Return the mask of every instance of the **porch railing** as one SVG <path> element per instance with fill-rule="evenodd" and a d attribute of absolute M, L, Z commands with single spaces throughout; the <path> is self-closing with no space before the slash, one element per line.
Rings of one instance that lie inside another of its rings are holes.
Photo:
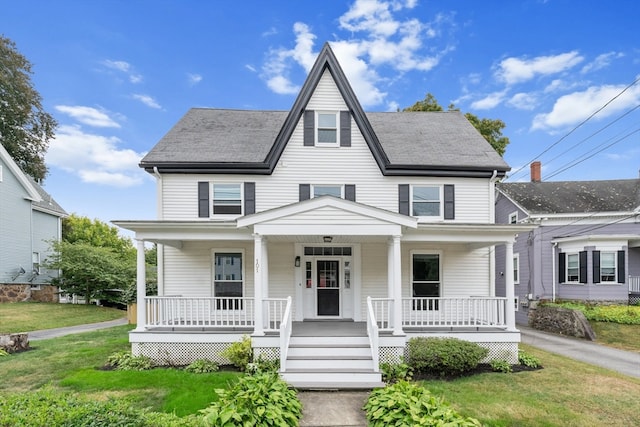
<path fill-rule="evenodd" d="M 393 299 L 389 298 L 370 298 L 371 303 L 374 316 L 377 325 L 380 331 L 392 331 L 393 329 L 391 322 L 391 319 L 393 319 Z"/>
<path fill-rule="evenodd" d="M 249 328 L 254 326 L 254 298 L 194 297 L 156 296 L 149 296 L 145 298 L 146 304 L 146 325 L 158 327 L 182 327 L 186 328 L 207 327 L 245 327 Z"/>
<path fill-rule="evenodd" d="M 367 332 L 371 349 L 372 358 L 373 364 L 373 368 L 374 372 L 379 372 L 379 331 L 378 324 L 376 318 L 374 309 L 374 305 L 371 297 L 367 297 Z"/>
<path fill-rule="evenodd" d="M 275 332 L 280 330 L 287 307 L 291 308 L 289 298 L 264 298 L 264 311 L 265 321 L 264 328 L 265 332 Z"/>
<path fill-rule="evenodd" d="M 640 293 L 640 276 L 629 276 L 629 293 Z"/>
<path fill-rule="evenodd" d="M 473 327 L 480 328 L 484 327 L 499 328 L 506 328 L 506 297 L 469 297 L 467 298 L 403 298 L 402 304 L 403 310 L 403 327 Z"/>
<path fill-rule="evenodd" d="M 291 314 L 292 299 L 290 295 L 286 300 L 286 305 L 283 314 L 282 320 L 280 324 L 280 371 L 284 372 L 286 368 L 286 363 L 292 330 L 292 312 Z"/>

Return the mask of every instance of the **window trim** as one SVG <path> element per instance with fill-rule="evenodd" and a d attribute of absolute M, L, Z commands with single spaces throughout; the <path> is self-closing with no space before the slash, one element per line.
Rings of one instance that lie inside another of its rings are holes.
<path fill-rule="evenodd" d="M 423 219 L 440 220 L 444 220 L 444 185 L 440 184 L 426 185 L 412 184 L 410 186 L 409 203 L 409 207 L 411 216 Z M 432 215 L 414 215 L 414 188 L 438 188 L 438 202 L 439 214 L 431 216 Z"/>
<path fill-rule="evenodd" d="M 618 251 L 612 250 L 604 250 L 606 251 L 599 250 L 600 258 L 600 268 L 599 266 L 600 273 L 599 282 L 595 283 L 597 285 L 614 285 L 618 284 Z M 603 254 L 611 254 L 613 257 L 613 280 L 609 281 L 608 279 L 607 281 L 603 280 Z"/>
<path fill-rule="evenodd" d="M 340 111 L 336 110 L 315 110 L 314 113 L 314 145 L 317 147 L 340 147 L 340 131 L 341 127 L 340 118 Z M 320 128 L 320 115 L 334 115 L 336 122 L 335 130 L 336 134 L 336 142 L 323 142 L 319 141 L 319 130 L 323 129 L 332 130 L 335 128 L 324 127 Z"/>
<path fill-rule="evenodd" d="M 246 258 L 245 249 L 241 248 L 215 248 L 211 250 L 211 284 L 210 293 L 212 298 L 218 298 L 215 292 L 216 276 L 215 265 L 216 267 L 216 255 L 226 253 L 239 253 L 241 257 L 242 267 L 240 272 L 242 276 L 241 283 L 241 288 L 242 296 L 239 298 L 245 298 L 247 294 L 246 291 L 246 283 L 247 279 L 246 274 Z M 230 281 L 223 279 L 219 281 Z M 218 308 L 223 310 L 226 308 Z"/>
<path fill-rule="evenodd" d="M 210 181 L 210 189 L 209 189 L 211 197 L 210 202 L 211 209 L 210 214 L 210 218 L 235 218 L 244 215 L 245 211 L 245 207 L 244 182 L 232 182 Z M 240 204 L 240 213 L 232 213 L 216 214 L 215 211 L 215 185 L 237 185 L 240 190 L 239 198 Z"/>
<path fill-rule="evenodd" d="M 581 284 L 580 281 L 580 253 L 578 252 L 566 252 L 565 278 L 565 282 L 563 283 L 570 284 Z M 576 278 L 575 280 L 570 280 L 569 277 L 569 257 L 571 256 L 576 256 L 578 260 L 577 270 L 576 275 L 575 274 Z"/>
<path fill-rule="evenodd" d="M 516 312 L 519 311 L 519 296 L 517 295 L 514 296 L 515 310 Z"/>
<path fill-rule="evenodd" d="M 518 222 L 518 213 L 516 210 L 508 215 L 508 223 L 511 224 L 517 224 Z"/>
<path fill-rule="evenodd" d="M 520 262 L 519 253 L 515 253 L 513 257 L 513 265 L 514 269 L 513 276 L 513 281 L 515 285 L 519 285 L 520 283 L 520 279 L 519 281 L 521 269 L 520 268 Z"/>

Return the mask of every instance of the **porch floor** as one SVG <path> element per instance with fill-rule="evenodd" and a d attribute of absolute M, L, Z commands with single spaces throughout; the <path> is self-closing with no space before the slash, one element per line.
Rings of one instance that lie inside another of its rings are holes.
<path fill-rule="evenodd" d="M 309 320 L 308 321 L 296 322 L 292 322 L 292 328 L 291 335 L 294 337 L 307 337 L 312 336 L 316 337 L 329 336 L 367 336 L 366 323 L 364 322 L 320 320 L 321 321 Z"/>

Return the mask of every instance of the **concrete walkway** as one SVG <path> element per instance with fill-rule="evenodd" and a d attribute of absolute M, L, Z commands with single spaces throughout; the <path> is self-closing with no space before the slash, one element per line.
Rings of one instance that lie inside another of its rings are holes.
<path fill-rule="evenodd" d="M 29 341 L 34 341 L 59 337 L 72 334 L 104 329 L 127 324 L 127 319 L 125 318 L 115 320 L 97 323 L 80 325 L 74 326 L 42 330 L 28 332 L 29 337 Z"/>
<path fill-rule="evenodd" d="M 640 353 L 620 350 L 598 344 L 585 340 L 548 333 L 537 330 L 525 326 L 517 325 L 521 332 L 521 339 L 522 343 L 536 347 L 552 353 L 558 354 L 569 358 L 616 371 L 629 376 L 640 378 Z"/>

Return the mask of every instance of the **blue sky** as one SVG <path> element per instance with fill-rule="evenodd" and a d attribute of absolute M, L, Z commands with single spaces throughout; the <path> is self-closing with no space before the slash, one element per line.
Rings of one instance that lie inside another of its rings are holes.
<path fill-rule="evenodd" d="M 16 42 L 18 50 L 33 63 L 33 81 L 46 109 L 59 121 L 56 139 L 52 141 L 46 159 L 51 172 L 44 186 L 67 211 L 107 221 L 115 219 L 155 219 L 155 180 L 136 166 L 141 158 L 191 107 L 289 110 L 323 42 L 330 42 L 365 111 L 392 111 L 412 105 L 430 91 L 444 107 L 451 104 L 476 116 L 503 120 L 507 126 L 503 132 L 511 141 L 504 157 L 514 170 L 510 181 L 529 180 L 529 161 L 541 159 L 543 181 L 637 178 L 640 162 L 640 102 L 640 83 L 633 84 L 640 76 L 640 41 L 637 28 L 640 3 L 634 0 L 605 1 L 537 0 L 524 1 L 424 0 L 263 1 L 65 0 L 7 0 L 2 3 L 0 33 Z"/>

